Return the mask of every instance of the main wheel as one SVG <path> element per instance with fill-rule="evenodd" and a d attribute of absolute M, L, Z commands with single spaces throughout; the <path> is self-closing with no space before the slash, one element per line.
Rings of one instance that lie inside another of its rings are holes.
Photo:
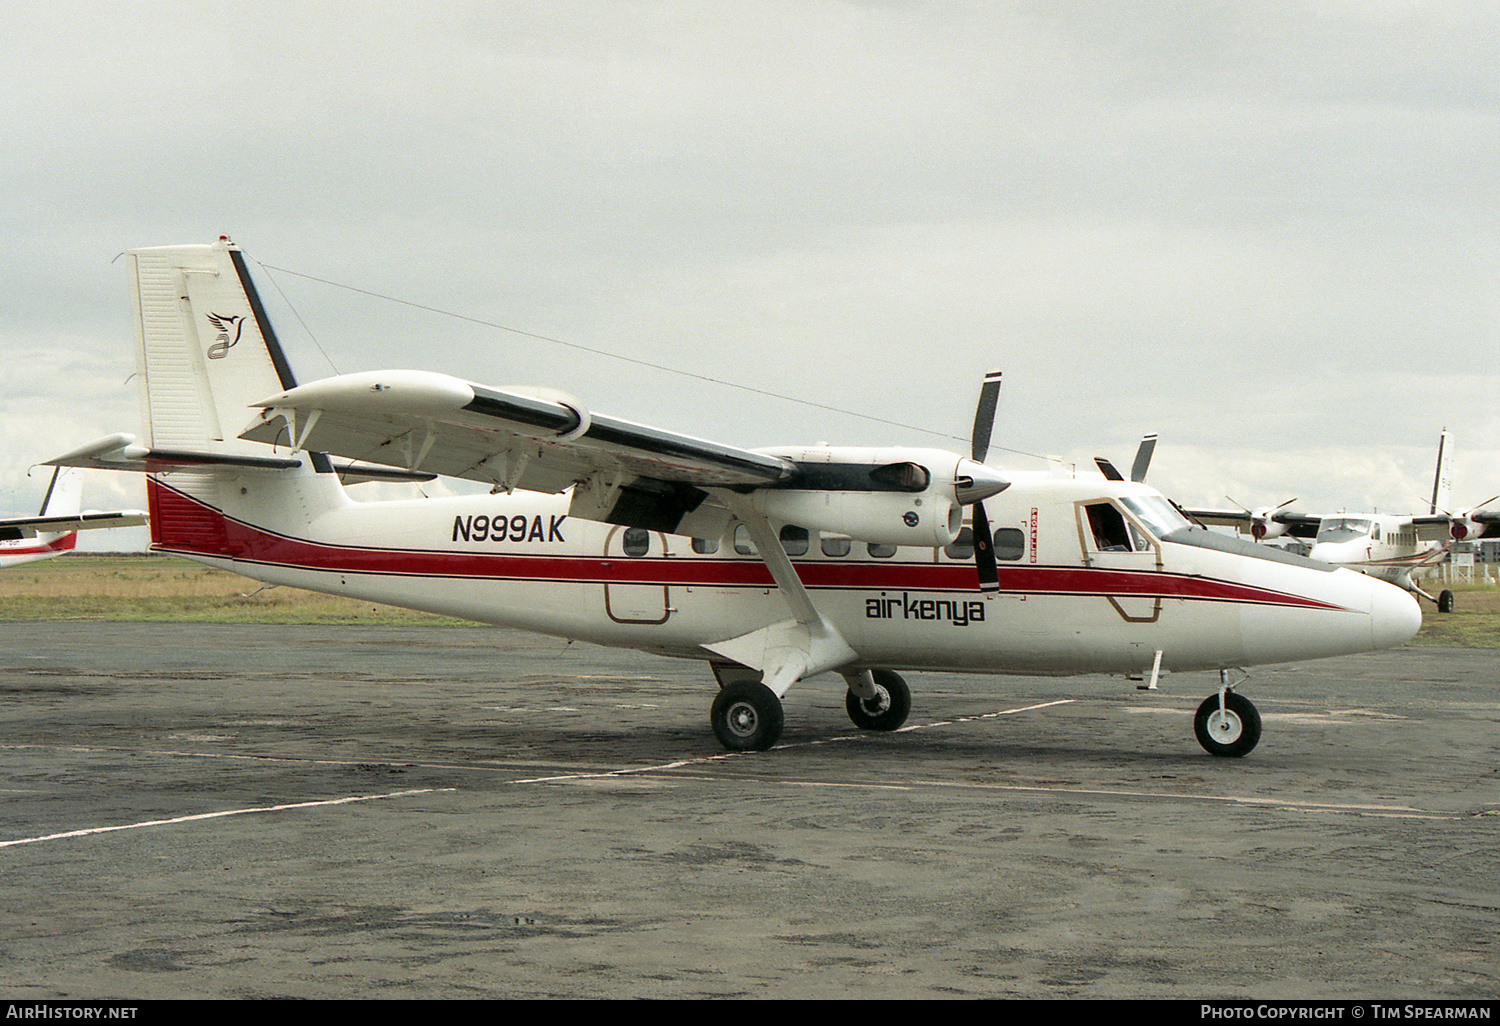
<path fill-rule="evenodd" d="M 872 675 L 877 693 L 872 699 L 862 699 L 852 691 L 846 693 L 846 709 L 851 720 L 859 729 L 889 731 L 895 730 L 903 725 L 909 714 L 911 706 L 910 691 L 903 678 L 890 670 L 873 670 Z"/>
<path fill-rule="evenodd" d="M 1440 613 L 1449 613 L 1453 612 L 1455 604 L 1455 595 L 1453 591 L 1444 589 L 1440 592 L 1438 597 L 1437 608 Z"/>
<path fill-rule="evenodd" d="M 781 701 L 770 689 L 758 681 L 743 680 L 729 684 L 721 689 L 712 706 L 711 721 L 714 733 L 724 747 L 732 751 L 763 751 L 772 747 L 780 738 L 784 722 L 784 715 Z"/>
<path fill-rule="evenodd" d="M 1235 692 L 1231 691 L 1226 693 L 1222 711 L 1218 694 L 1210 695 L 1199 707 L 1194 718 L 1194 730 L 1200 745 L 1213 756 L 1241 757 L 1255 748 L 1261 736 L 1261 720 L 1255 706 L 1247 699 Z"/>

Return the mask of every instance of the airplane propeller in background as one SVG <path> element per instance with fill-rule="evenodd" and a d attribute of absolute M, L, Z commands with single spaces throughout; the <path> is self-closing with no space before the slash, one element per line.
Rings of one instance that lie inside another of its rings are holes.
<path fill-rule="evenodd" d="M 1138 448 L 1132 467 L 1130 481 L 1137 483 L 1144 482 L 1159 436 L 1153 433 L 1144 436 Z M 1109 459 L 1102 457 L 1095 457 L 1095 463 L 1107 480 L 1120 481 L 1125 480 Z"/>
<path fill-rule="evenodd" d="M 1274 507 L 1265 506 L 1252 509 L 1225 495 L 1226 499 L 1250 515 L 1252 519 L 1250 530 L 1253 540 L 1258 541 L 1279 537 L 1287 531 L 1287 525 L 1276 520 L 1275 514 L 1298 500 L 1294 497 Z"/>

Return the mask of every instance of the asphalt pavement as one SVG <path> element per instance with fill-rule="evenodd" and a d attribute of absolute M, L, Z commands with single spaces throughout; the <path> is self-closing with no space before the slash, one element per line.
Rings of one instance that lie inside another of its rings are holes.
<path fill-rule="evenodd" d="M 1155 693 L 1114 678 L 1035 679 L 910 673 L 914 702 L 907 730 L 865 735 L 849 724 L 837 675 L 804 682 L 788 693 L 783 743 L 767 753 L 726 754 L 707 725 L 714 685 L 704 665 L 481 628 L 5 623 L 0 640 L 0 999 L 307 998 L 889 998 L 1494 999 L 1500 991 L 1500 653 L 1424 647 L 1255 671 L 1244 689 L 1264 717 L 1261 745 L 1245 759 L 1211 758 L 1192 739 L 1191 714 L 1216 681 L 1209 673 L 1167 677 Z"/>

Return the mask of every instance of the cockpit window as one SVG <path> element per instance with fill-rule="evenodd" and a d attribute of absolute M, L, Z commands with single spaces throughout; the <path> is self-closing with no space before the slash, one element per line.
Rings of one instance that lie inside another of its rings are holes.
<path fill-rule="evenodd" d="M 1316 542 L 1340 542 L 1368 536 L 1372 523 L 1369 519 L 1359 518 L 1324 518 L 1321 523 L 1316 538 Z"/>
<path fill-rule="evenodd" d="M 1118 507 L 1108 502 L 1098 502 L 1085 506 L 1095 549 L 1100 552 L 1144 552 L 1152 550 L 1152 542 L 1134 521 L 1125 517 Z"/>
<path fill-rule="evenodd" d="M 1174 531 L 1191 526 L 1190 522 L 1162 496 L 1158 495 L 1120 496 L 1121 503 L 1159 539 Z"/>
<path fill-rule="evenodd" d="M 1126 552 L 1133 551 L 1132 541 L 1124 516 L 1112 503 L 1100 502 L 1086 505 L 1086 512 L 1095 547 L 1099 552 Z"/>

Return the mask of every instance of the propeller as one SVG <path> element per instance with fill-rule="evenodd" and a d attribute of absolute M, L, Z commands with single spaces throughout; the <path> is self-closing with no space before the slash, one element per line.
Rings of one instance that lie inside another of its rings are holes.
<path fill-rule="evenodd" d="M 1132 466 L 1130 480 L 1136 483 L 1144 482 L 1159 435 L 1153 433 L 1145 436 L 1139 446 Z M 1111 461 L 1104 457 L 1095 457 L 1095 463 L 1105 478 L 1112 481 L 1124 481 L 1125 479 Z"/>
<path fill-rule="evenodd" d="M 1144 482 L 1158 439 L 1158 435 L 1154 433 L 1144 436 L 1138 448 L 1131 472 L 1131 481 L 1138 483 Z"/>
<path fill-rule="evenodd" d="M 977 405 L 971 441 L 971 457 L 975 462 L 983 464 L 989 448 L 1001 385 L 1002 371 L 992 371 L 985 375 Z M 981 499 L 972 503 L 972 531 L 980 592 L 994 592 L 999 590 L 997 566 L 990 523 Z"/>
<path fill-rule="evenodd" d="M 1252 519 L 1250 531 L 1253 539 L 1258 542 L 1270 537 L 1279 537 L 1285 530 L 1279 526 L 1273 531 L 1272 524 L 1275 520 L 1275 514 L 1298 500 L 1294 497 L 1274 507 L 1259 507 L 1253 510 L 1239 503 L 1227 495 L 1226 499 L 1249 514 Z"/>

